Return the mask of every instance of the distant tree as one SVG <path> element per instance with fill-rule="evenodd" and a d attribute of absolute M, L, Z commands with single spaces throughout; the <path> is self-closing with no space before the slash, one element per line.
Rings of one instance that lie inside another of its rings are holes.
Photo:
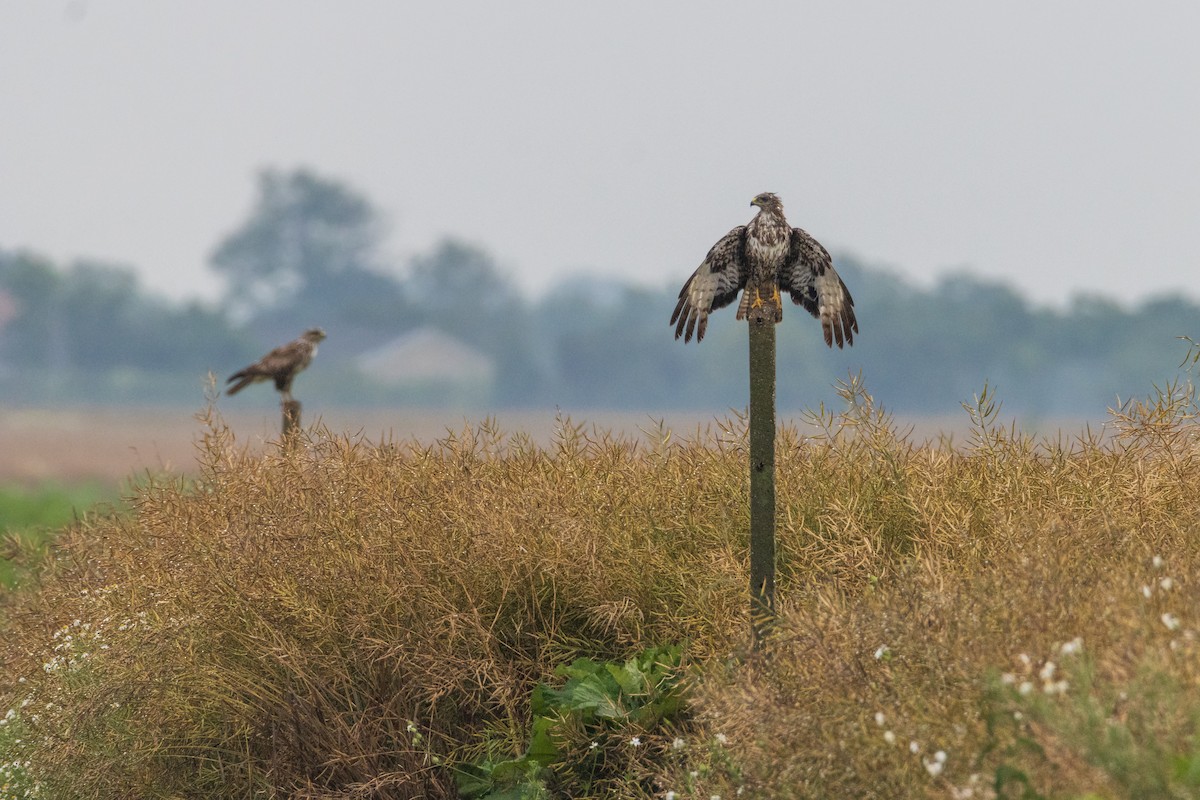
<path fill-rule="evenodd" d="M 414 258 L 405 288 L 410 305 L 410 317 L 414 324 L 434 327 L 461 339 L 492 357 L 497 367 L 498 382 L 494 400 L 506 405 L 535 401 L 541 378 L 533 356 L 533 330 L 529 322 L 525 300 L 510 279 L 503 274 L 490 254 L 479 248 L 457 240 L 446 240 L 439 244 L 432 253 Z"/>
<path fill-rule="evenodd" d="M 292 318 L 300 311 L 356 317 L 355 304 L 363 300 L 376 304 L 383 300 L 398 303 L 402 300 L 398 282 L 380 272 L 374 265 L 381 227 L 378 215 L 368 200 L 346 185 L 302 169 L 286 172 L 267 168 L 258 176 L 258 199 L 249 219 L 220 243 L 211 256 L 211 266 L 227 280 L 226 300 L 236 316 L 251 318 L 284 307 Z M 300 327 L 325 321 L 305 319 Z"/>
<path fill-rule="evenodd" d="M 37 365 L 59 372 L 69 369 L 70 363 L 61 299 L 63 278 L 49 261 L 28 253 L 0 253 L 0 286 L 9 296 L 15 310 L 14 315 L 0 332 L 0 358 L 6 364 L 20 366 Z"/>
<path fill-rule="evenodd" d="M 144 292 L 133 269 L 84 260 L 63 271 L 37 256 L 0 254 L 0 288 L 12 296 L 17 312 L 0 333 L 0 353 L 9 365 L 41 371 L 96 373 L 123 367 L 162 372 L 183 371 L 203 375 L 205 370 L 244 357 L 248 345 L 231 328 L 223 315 L 194 302 L 180 306 Z"/>
<path fill-rule="evenodd" d="M 408 295 L 428 322 L 468 339 L 481 339 L 486 336 L 486 326 L 500 316 L 512 316 L 523 301 L 514 284 L 502 274 L 491 255 L 482 249 L 457 240 L 450 239 L 442 242 L 430 254 L 416 257 L 412 263 L 407 284 Z"/>
<path fill-rule="evenodd" d="M 558 285 L 541 300 L 534 314 L 552 381 L 546 398 L 556 404 L 596 408 L 657 409 L 726 406 L 728 382 L 721 373 L 724 328 L 715 324 L 703 350 L 676 347 L 667 322 L 678 288 L 655 290 L 592 277 L 575 277 Z"/>

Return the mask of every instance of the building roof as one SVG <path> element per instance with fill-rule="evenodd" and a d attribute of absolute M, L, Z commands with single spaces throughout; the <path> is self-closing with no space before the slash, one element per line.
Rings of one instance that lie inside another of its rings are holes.
<path fill-rule="evenodd" d="M 494 362 L 488 355 L 452 336 L 432 327 L 424 327 L 405 334 L 389 342 L 361 354 L 355 358 L 355 365 L 378 382 L 394 385 L 437 382 L 478 384 L 492 382 L 496 369 Z"/>

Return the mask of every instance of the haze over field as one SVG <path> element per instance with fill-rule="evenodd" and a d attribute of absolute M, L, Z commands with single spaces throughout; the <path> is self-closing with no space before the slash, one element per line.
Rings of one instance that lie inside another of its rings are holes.
<path fill-rule="evenodd" d="M 1037 302 L 1062 303 L 1075 291 L 1102 291 L 1126 301 L 1189 288 L 1196 270 L 1193 226 L 1200 217 L 1200 113 L 1192 85 L 1200 69 L 1200 5 L 1182 2 L 1001 5 L 867 2 L 851 4 L 605 3 L 296 4 L 280 0 L 178 4 L 64 0 L 0 6 L 0 109 L 6 122 L 0 138 L 0 247 L 29 247 L 64 262 L 82 256 L 130 264 L 155 288 L 177 297 L 219 294 L 206 264 L 215 242 L 237 225 L 254 202 L 254 173 L 263 166 L 308 166 L 344 179 L 376 200 L 390 224 L 385 246 L 402 261 L 450 234 L 486 246 L 526 290 L 543 291 L 564 275 L 585 271 L 660 287 L 686 276 L 718 234 L 749 218 L 748 200 L 760 190 L 779 192 L 793 219 L 829 246 L 927 283 L 946 268 L 967 267 L 1009 281 Z"/>

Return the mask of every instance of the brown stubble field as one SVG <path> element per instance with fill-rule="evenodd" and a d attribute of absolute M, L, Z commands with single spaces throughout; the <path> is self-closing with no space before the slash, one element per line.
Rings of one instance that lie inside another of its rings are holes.
<path fill-rule="evenodd" d="M 204 429 L 194 409 L 154 407 L 146 408 L 0 409 L 0 483 L 35 484 L 48 481 L 67 483 L 87 481 L 118 482 L 148 474 L 191 473 L 195 468 L 198 437 Z M 490 417 L 496 420 L 498 429 L 508 434 L 524 433 L 543 446 L 551 440 L 559 413 L 569 417 L 574 424 L 633 438 L 658 437 L 660 427 L 682 437 L 713 427 L 736 412 L 727 409 L 711 414 L 696 412 L 643 413 L 599 410 L 560 412 L 553 410 L 517 410 L 494 413 L 450 410 L 406 409 L 336 409 L 313 415 L 304 421 L 327 427 L 330 431 L 373 442 L 414 440 L 429 444 Z M 240 444 L 256 452 L 278 436 L 279 416 L 274 407 L 261 411 L 235 411 L 221 414 Z M 966 413 L 948 416 L 900 418 L 898 428 L 911 428 L 913 441 L 934 440 L 943 434 L 961 442 L 970 428 Z M 1021 421 L 1022 430 L 1049 436 L 1072 436 L 1089 424 L 1097 431 L 1106 421 L 1062 420 Z M 780 413 L 780 425 L 793 424 L 804 431 L 801 412 Z"/>

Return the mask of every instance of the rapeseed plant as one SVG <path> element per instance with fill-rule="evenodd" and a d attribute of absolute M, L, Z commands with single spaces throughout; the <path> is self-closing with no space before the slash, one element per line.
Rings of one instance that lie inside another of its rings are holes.
<path fill-rule="evenodd" d="M 1040 440 L 1002 422 L 990 387 L 966 408 L 974 429 L 964 442 L 912 441 L 855 381 L 845 383 L 845 410 L 817 409 L 803 428 L 782 427 L 777 444 L 779 621 L 762 653 L 747 649 L 745 420 L 734 417 L 690 438 L 668 435 L 637 442 L 563 420 L 550 447 L 484 422 L 429 443 L 363 440 L 313 428 L 290 443 L 252 453 L 213 415 L 205 416 L 195 475 L 154 479 L 132 488 L 125 514 L 87 517 L 61 533 L 34 586 L 7 598 L 0 648 L 0 708 L 13 709 L 0 731 L 0 761 L 44 796 L 454 798 L 453 766 L 485 757 L 515 761 L 531 748 L 530 694 L 576 660 L 622 664 L 638 652 L 683 641 L 688 701 L 672 728 L 568 728 L 562 751 L 582 764 L 605 759 L 608 797 L 1006 797 L 1200 797 L 1200 697 L 1193 609 L 1200 600 L 1200 420 L 1191 386 L 1183 380 L 1115 409 L 1108 427 L 1069 439 Z"/>

